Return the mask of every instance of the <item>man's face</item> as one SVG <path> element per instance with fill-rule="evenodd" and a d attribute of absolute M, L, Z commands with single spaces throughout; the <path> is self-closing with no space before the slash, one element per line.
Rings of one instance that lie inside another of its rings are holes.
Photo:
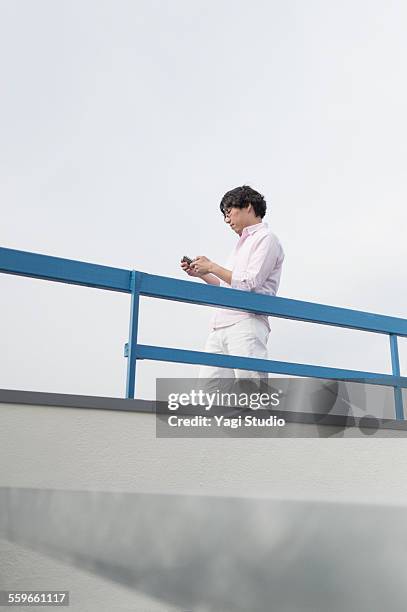
<path fill-rule="evenodd" d="M 249 208 L 241 208 L 232 207 L 225 209 L 225 222 L 230 226 L 233 231 L 240 235 L 245 227 L 250 224 Z"/>

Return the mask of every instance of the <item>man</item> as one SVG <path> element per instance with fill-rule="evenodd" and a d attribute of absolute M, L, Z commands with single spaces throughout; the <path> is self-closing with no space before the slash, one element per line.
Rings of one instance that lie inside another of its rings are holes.
<path fill-rule="evenodd" d="M 203 256 L 194 259 L 191 264 L 181 261 L 181 267 L 189 276 L 201 278 L 209 284 L 270 295 L 276 295 L 279 285 L 284 253 L 277 237 L 268 230 L 267 224 L 263 222 L 266 211 L 266 203 L 264 197 L 249 186 L 244 185 L 227 192 L 221 200 L 220 209 L 226 222 L 239 237 L 237 244 L 225 268 Z M 213 317 L 210 332 L 205 347 L 206 352 L 244 356 L 267 359 L 267 345 L 270 329 L 267 316 L 229 309 L 217 308 Z M 199 378 L 240 378 L 267 379 L 267 373 L 237 370 L 207 366 L 201 366 Z"/>

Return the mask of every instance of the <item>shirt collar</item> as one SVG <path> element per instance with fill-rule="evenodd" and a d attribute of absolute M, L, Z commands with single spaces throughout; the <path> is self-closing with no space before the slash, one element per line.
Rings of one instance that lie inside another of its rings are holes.
<path fill-rule="evenodd" d="M 252 234 L 256 232 L 262 228 L 266 228 L 268 227 L 267 223 L 263 222 L 260 222 L 260 223 L 245 227 L 243 230 L 241 235 L 242 237 L 248 235 Z"/>

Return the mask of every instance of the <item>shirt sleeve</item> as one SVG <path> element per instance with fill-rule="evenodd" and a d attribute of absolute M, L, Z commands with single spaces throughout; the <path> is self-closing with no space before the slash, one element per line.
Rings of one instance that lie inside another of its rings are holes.
<path fill-rule="evenodd" d="M 281 249 L 277 240 L 271 234 L 267 234 L 259 240 L 251 253 L 246 269 L 237 273 L 232 269 L 232 274 L 231 287 L 240 290 L 256 292 L 264 283 L 266 279 L 278 263 L 280 256 Z"/>

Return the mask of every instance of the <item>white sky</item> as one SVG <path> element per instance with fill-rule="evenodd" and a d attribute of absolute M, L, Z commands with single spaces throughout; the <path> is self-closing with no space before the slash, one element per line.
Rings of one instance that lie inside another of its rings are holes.
<path fill-rule="evenodd" d="M 271 209 L 266 219 L 283 244 L 286 254 L 279 295 L 293 298 L 405 317 L 407 302 L 402 273 L 407 253 L 405 237 L 406 218 L 407 90 L 405 75 L 407 5 L 401 1 L 199 1 L 1 0 L 0 5 L 0 58 L 2 91 L 0 99 L 1 246 L 183 278 L 178 262 L 182 254 L 203 254 L 223 264 L 236 239 L 224 223 L 217 207 L 224 192 L 244 182 L 263 192 Z M 128 330 L 129 296 L 0 275 L 1 307 L 0 387 L 117 396 L 124 394 L 126 363 L 121 354 Z M 391 371 L 387 337 L 275 319 L 269 344 L 270 358 L 387 372 Z M 211 309 L 143 299 L 139 342 L 201 350 L 207 334 Z M 153 398 L 155 376 L 194 376 L 196 367 L 146 362 L 138 365 L 137 396 Z M 403 373 L 407 362 L 407 340 L 400 340 Z"/>

